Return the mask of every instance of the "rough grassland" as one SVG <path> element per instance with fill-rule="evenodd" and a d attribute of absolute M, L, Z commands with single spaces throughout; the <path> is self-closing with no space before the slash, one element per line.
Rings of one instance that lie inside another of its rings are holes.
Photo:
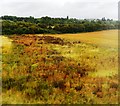
<path fill-rule="evenodd" d="M 118 102 L 118 56 L 117 39 L 118 33 L 117 35 L 117 30 L 112 30 L 108 31 L 103 31 L 87 33 L 75 34 L 48 35 L 20 35 L 22 36 L 14 35 L 8 37 L 13 41 L 11 46 L 8 44 L 3 47 L 2 61 L 3 59 L 2 66 L 3 70 L 2 71 L 2 92 L 3 104 L 23 104 L 29 103 L 38 104 L 36 103 L 45 104 L 109 104 L 117 104 Z M 8 50 L 11 52 L 5 52 Z M 9 50 L 8 46 L 10 46 Z M 10 40 L 6 41 L 9 42 Z"/>

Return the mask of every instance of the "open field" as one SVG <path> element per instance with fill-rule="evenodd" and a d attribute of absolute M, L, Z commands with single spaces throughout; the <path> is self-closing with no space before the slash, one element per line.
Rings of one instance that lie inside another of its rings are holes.
<path fill-rule="evenodd" d="M 2 74 L 3 91 L 2 95 L 3 99 L 3 104 L 18 104 L 29 103 L 38 104 L 36 103 L 45 104 L 109 104 L 118 104 L 118 50 L 117 43 L 118 41 L 117 36 L 118 38 L 117 30 L 110 30 L 108 31 L 103 31 L 86 33 L 76 34 L 72 34 L 40 35 L 12 35 L 7 38 L 3 37 L 3 42 L 5 41 L 9 43 L 3 44 L 3 48 L 2 65 L 3 69 Z M 11 52 L 6 52 L 8 50 Z"/>
<path fill-rule="evenodd" d="M 71 40 L 75 41 L 79 41 L 91 44 L 97 44 L 95 45 L 106 47 L 104 46 L 118 48 L 118 30 L 108 30 L 110 31 L 106 30 L 104 31 L 91 32 L 85 33 L 71 34 L 60 34 L 62 35 L 58 34 L 57 34 L 53 36 L 58 37 Z"/>

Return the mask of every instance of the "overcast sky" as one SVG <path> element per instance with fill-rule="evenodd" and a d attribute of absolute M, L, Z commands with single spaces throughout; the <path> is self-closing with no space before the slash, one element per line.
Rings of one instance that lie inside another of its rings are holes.
<path fill-rule="evenodd" d="M 88 18 L 86 19 L 93 18 L 100 18 L 104 17 L 114 19 L 118 19 L 118 1 L 120 0 L 25 0 L 1 0 L 0 5 L 0 16 L 6 15 L 23 16 L 28 16 L 41 17 L 45 16 L 56 17 L 65 17 L 69 16 L 71 18 Z"/>

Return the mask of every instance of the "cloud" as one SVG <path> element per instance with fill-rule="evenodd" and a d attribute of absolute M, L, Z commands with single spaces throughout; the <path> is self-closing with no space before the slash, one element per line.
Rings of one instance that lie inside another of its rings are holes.
<path fill-rule="evenodd" d="M 118 15 L 118 11 L 117 10 L 118 6 L 117 0 L 110 0 L 112 2 L 104 2 L 101 0 L 100 2 L 96 2 L 93 0 L 95 2 L 88 2 L 88 0 L 84 0 L 84 2 L 81 1 L 83 0 L 38 0 L 29 0 L 29 2 L 24 2 L 24 0 L 2 0 L 2 2 L 0 8 L 0 15 L 10 15 L 25 16 L 29 16 L 40 17 L 44 16 L 59 17 L 66 17 L 68 14 L 70 17 L 77 18 L 100 18 L 104 17 L 117 19 Z M 109 0 L 104 0 L 104 1 L 108 1 Z"/>

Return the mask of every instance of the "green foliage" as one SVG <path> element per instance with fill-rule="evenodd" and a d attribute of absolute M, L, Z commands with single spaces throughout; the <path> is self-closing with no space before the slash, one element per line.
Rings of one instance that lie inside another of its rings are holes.
<path fill-rule="evenodd" d="M 3 21 L 2 24 L 2 32 L 3 36 L 4 34 L 8 35 L 15 34 L 36 34 L 53 33 L 72 33 L 89 32 L 101 30 L 113 29 L 117 29 L 118 27 L 118 23 L 119 22 L 108 19 L 106 20 L 105 18 L 93 20 L 88 20 L 84 19 L 84 20 L 75 19 L 63 18 L 52 18 L 47 16 L 45 17 L 40 18 L 36 18 L 29 16 L 31 17 L 25 17 L 7 16 L 3 16 L 1 17 Z"/>

